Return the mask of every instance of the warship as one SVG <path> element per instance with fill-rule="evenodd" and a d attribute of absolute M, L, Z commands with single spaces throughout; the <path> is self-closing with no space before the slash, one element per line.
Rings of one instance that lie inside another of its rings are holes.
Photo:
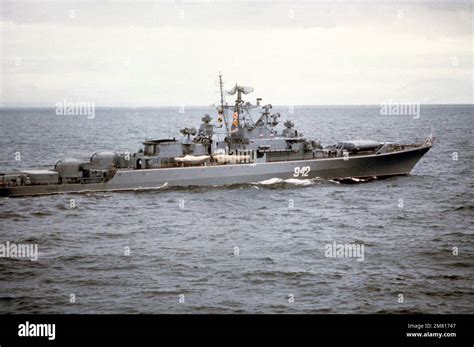
<path fill-rule="evenodd" d="M 0 173 L 0 197 L 14 197 L 69 193 L 144 190 L 181 186 L 212 186 L 255 183 L 275 179 L 281 180 L 298 179 L 321 179 L 345 181 L 367 180 L 398 175 L 408 175 L 415 165 L 432 146 L 434 141 L 431 134 L 423 142 L 412 144 L 403 144 L 360 139 L 345 141 L 323 147 L 319 141 L 304 137 L 290 120 L 284 121 L 282 131 L 278 130 L 280 114 L 272 112 L 272 104 L 262 104 L 262 98 L 257 98 L 254 104 L 243 100 L 243 96 L 253 92 L 253 88 L 236 84 L 232 89 L 224 91 L 222 77 L 219 76 L 220 103 L 216 105 L 217 120 L 213 120 L 210 115 L 204 115 L 199 129 L 186 127 L 180 130 L 181 138 L 146 139 L 138 152 L 95 152 L 87 162 L 69 158 L 57 161 L 51 170 L 35 169 L 9 173 Z M 235 95 L 235 102 L 230 104 L 225 102 L 225 95 Z M 216 128 L 222 128 L 225 138 L 217 136 Z"/>

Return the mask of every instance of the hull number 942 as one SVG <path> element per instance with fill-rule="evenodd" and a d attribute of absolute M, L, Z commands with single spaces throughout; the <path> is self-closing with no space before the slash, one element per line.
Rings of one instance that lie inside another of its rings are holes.
<path fill-rule="evenodd" d="M 302 167 L 295 167 L 294 170 L 293 176 L 296 177 L 308 177 L 309 173 L 311 169 L 310 166 L 304 166 Z"/>

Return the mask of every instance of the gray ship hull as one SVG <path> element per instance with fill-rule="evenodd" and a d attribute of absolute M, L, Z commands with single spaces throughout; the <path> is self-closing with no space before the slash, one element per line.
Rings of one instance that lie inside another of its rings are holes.
<path fill-rule="evenodd" d="M 425 153 L 430 149 L 432 145 L 428 145 L 391 153 L 373 155 L 357 156 L 346 158 L 331 158 L 250 164 L 217 165 L 150 169 L 130 169 L 118 170 L 112 179 L 104 183 L 37 185 L 0 188 L 0 196 L 16 197 L 68 193 L 141 190 L 158 189 L 163 187 L 204 186 L 215 186 L 250 183 L 258 182 L 274 178 L 285 179 L 312 179 L 317 178 L 326 179 L 367 178 L 400 175 L 408 174 Z"/>

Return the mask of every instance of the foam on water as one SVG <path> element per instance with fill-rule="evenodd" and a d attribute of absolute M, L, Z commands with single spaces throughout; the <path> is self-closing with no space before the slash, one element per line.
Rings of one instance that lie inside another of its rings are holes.
<path fill-rule="evenodd" d="M 285 183 L 294 185 L 299 186 L 306 186 L 315 184 L 317 181 L 322 180 L 317 178 L 313 179 L 298 179 L 294 178 L 286 179 L 276 178 L 272 178 L 270 179 L 269 179 L 253 183 L 253 184 L 260 185 L 273 185 Z"/>

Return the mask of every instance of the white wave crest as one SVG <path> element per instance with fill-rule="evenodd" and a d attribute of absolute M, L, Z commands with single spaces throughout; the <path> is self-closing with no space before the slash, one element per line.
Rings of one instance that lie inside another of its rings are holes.
<path fill-rule="evenodd" d="M 298 179 L 294 178 L 286 179 L 276 178 L 272 178 L 270 179 L 257 182 L 253 184 L 262 185 L 272 185 L 282 183 L 286 183 L 294 185 L 298 185 L 305 186 L 315 184 L 317 180 L 321 180 L 317 178 L 311 179 Z"/>

